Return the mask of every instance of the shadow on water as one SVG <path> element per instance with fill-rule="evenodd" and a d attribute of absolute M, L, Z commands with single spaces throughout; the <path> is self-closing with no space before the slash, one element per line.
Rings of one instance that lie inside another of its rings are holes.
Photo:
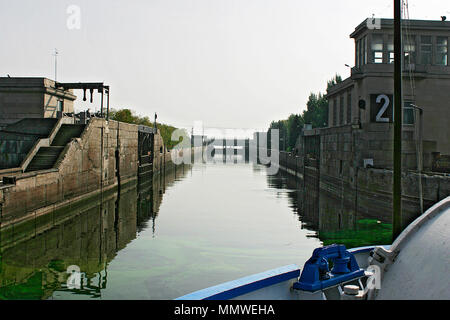
<path fill-rule="evenodd" d="M 1 240 L 0 247 L 0 299 L 49 299 L 56 293 L 70 293 L 73 300 L 77 294 L 82 298 L 100 298 L 102 289 L 106 288 L 108 277 L 108 263 L 113 260 L 116 254 L 136 238 L 140 231 L 151 225 L 154 233 L 155 227 L 155 219 L 165 191 L 176 181 L 182 179 L 190 169 L 186 166 L 179 166 L 163 175 L 155 176 L 153 180 L 144 184 L 122 187 L 119 194 L 115 191 L 78 202 L 52 212 L 48 218 L 31 222 L 32 227 L 25 228 L 26 232 L 12 228 L 0 231 Z"/>
<path fill-rule="evenodd" d="M 313 190 L 308 190 L 308 186 L 303 186 L 303 182 L 299 179 L 283 171 L 279 171 L 277 175 L 272 176 L 268 176 L 268 185 L 274 188 L 287 190 L 288 195 L 291 208 L 298 218 L 303 228 L 314 230 L 316 235 L 323 243 L 323 245 L 338 244 L 344 244 L 348 248 L 373 245 L 390 244 L 392 235 L 392 224 L 364 216 L 361 212 L 355 213 L 353 208 L 346 208 L 339 199 L 334 199 L 325 193 L 320 193 L 318 197 Z"/>

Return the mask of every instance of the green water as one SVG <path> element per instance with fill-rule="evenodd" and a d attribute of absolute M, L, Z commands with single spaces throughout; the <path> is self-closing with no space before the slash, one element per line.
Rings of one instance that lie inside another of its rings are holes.
<path fill-rule="evenodd" d="M 345 244 L 347 248 L 351 248 L 363 246 L 367 246 L 377 244 L 390 244 L 392 240 L 392 224 L 382 222 L 375 219 L 362 219 L 357 221 L 357 226 L 353 229 L 348 229 L 332 231 L 321 231 L 319 234 L 320 239 L 322 240 L 324 245 L 329 245 L 335 243 Z"/>
<path fill-rule="evenodd" d="M 348 216 L 349 221 L 334 229 L 334 216 L 315 216 L 313 212 L 303 212 L 301 204 L 304 198 L 297 188 L 297 181 L 284 173 L 269 177 L 265 167 L 249 163 L 225 164 L 219 162 L 180 167 L 154 179 L 144 187 L 129 187 L 121 190 L 120 195 L 113 193 L 53 213 L 52 217 L 38 222 L 29 223 L 27 227 L 4 230 L 1 237 L 0 299 L 172 299 L 193 291 L 255 273 L 293 263 L 302 266 L 315 248 L 324 244 L 343 243 L 350 247 L 388 242 L 391 226 L 381 222 Z M 72 265 L 79 269 L 80 277 L 75 286 L 68 282 Z"/>

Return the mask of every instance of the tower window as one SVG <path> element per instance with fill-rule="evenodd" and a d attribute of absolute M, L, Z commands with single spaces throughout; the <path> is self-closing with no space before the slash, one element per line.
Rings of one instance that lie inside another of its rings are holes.
<path fill-rule="evenodd" d="M 430 36 L 421 36 L 420 43 L 421 56 L 420 63 L 425 65 L 430 64 L 432 64 L 432 37 Z"/>
<path fill-rule="evenodd" d="M 344 124 L 344 95 L 341 95 L 340 97 L 340 101 L 339 105 L 340 103 L 339 114 L 339 124 L 342 125 Z"/>
<path fill-rule="evenodd" d="M 367 36 L 363 36 L 365 37 L 361 40 L 363 41 L 362 48 L 363 46 L 362 54 L 363 64 L 367 64 Z"/>
<path fill-rule="evenodd" d="M 415 36 L 409 36 L 404 39 L 403 38 L 404 44 L 404 62 L 405 66 L 415 65 L 416 61 L 416 49 Z"/>
<path fill-rule="evenodd" d="M 361 44 L 360 40 L 357 40 L 356 43 L 356 52 L 355 57 L 356 63 L 356 67 L 360 67 L 360 48 Z"/>
<path fill-rule="evenodd" d="M 372 37 L 371 49 L 372 53 L 372 57 L 373 63 L 383 63 L 383 35 L 381 34 L 373 34 Z"/>
<path fill-rule="evenodd" d="M 388 38 L 388 43 L 387 48 L 388 52 L 389 62 L 390 64 L 394 63 L 394 39 L 393 35 L 389 35 Z"/>
<path fill-rule="evenodd" d="M 335 98 L 333 102 L 333 126 L 336 126 L 337 118 L 337 98 Z"/>
<path fill-rule="evenodd" d="M 448 38 L 446 37 L 437 37 L 436 42 L 436 64 L 445 66 L 448 65 Z"/>
<path fill-rule="evenodd" d="M 351 122 L 351 113 L 352 101 L 352 96 L 351 92 L 348 92 L 347 97 L 347 114 L 346 116 L 347 124 L 350 124 Z"/>

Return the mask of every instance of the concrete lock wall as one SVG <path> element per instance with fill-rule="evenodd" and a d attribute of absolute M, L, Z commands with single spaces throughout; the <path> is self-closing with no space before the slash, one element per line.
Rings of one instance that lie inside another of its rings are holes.
<path fill-rule="evenodd" d="M 17 222 L 37 214 L 43 214 L 50 210 L 49 206 L 77 199 L 81 196 L 94 192 L 99 192 L 117 186 L 119 175 L 122 185 L 137 178 L 138 159 L 137 155 L 138 135 L 138 126 L 114 121 L 107 122 L 103 119 L 93 119 L 86 128 L 80 138 L 75 139 L 67 145 L 55 165 L 52 169 L 19 174 L 15 176 L 16 180 L 14 185 L 3 185 L 0 190 L 0 201 L 2 212 L 1 221 L 2 227 L 10 223 Z M 118 170 L 116 174 L 116 161 L 118 161 Z"/>
<path fill-rule="evenodd" d="M 139 126 L 115 121 L 108 121 L 94 117 L 85 128 L 80 138 L 76 138 L 67 144 L 52 169 L 20 173 L 9 173 L 7 181 L 14 181 L 14 183 L 0 185 L 0 225 L 2 229 L 6 227 L 31 220 L 60 208 L 82 201 L 87 198 L 113 190 L 119 185 L 124 186 L 138 183 L 139 157 Z M 165 148 L 159 129 L 153 137 L 154 145 L 150 150 L 154 149 L 154 157 L 150 175 L 143 178 L 152 180 L 152 175 L 163 174 L 174 166 L 171 160 L 171 152 Z M 190 151 L 201 152 L 201 147 Z"/>
<path fill-rule="evenodd" d="M 388 140 L 392 133 L 389 125 L 386 133 L 386 127 L 378 124 L 366 124 L 362 130 L 352 130 L 351 125 L 316 130 L 301 138 L 296 148 L 297 155 L 285 152 L 280 152 L 280 168 L 298 177 L 302 182 L 300 186 L 304 193 L 302 208 L 305 215 L 322 216 L 329 216 L 331 211 L 339 221 L 339 225 L 343 226 L 354 223 L 359 216 L 379 219 L 391 223 L 392 209 L 392 185 L 393 181 L 392 160 L 392 140 Z M 416 166 L 415 143 L 405 139 L 402 155 L 404 167 L 402 182 L 403 224 L 406 225 L 420 214 L 420 194 L 419 173 L 412 171 Z M 450 177 L 442 174 L 428 172 L 420 176 L 422 187 L 424 210 L 450 194 Z M 436 145 L 432 143 L 428 144 L 424 143 L 424 163 L 425 167 L 431 168 L 431 151 Z M 319 136 L 317 149 L 311 148 L 304 141 Z M 364 158 L 372 158 L 376 168 L 365 168 L 363 162 Z"/>
<path fill-rule="evenodd" d="M 165 146 L 159 129 L 158 128 L 157 133 L 154 137 L 154 148 L 153 169 L 154 173 L 160 173 L 168 162 L 171 161 L 171 157 L 170 152 Z"/>
<path fill-rule="evenodd" d="M 361 128 L 353 129 L 351 125 L 320 129 L 316 135 L 320 135 L 321 168 L 322 172 L 336 177 L 354 175 L 348 171 L 352 167 L 364 167 L 364 159 L 372 159 L 373 163 L 373 167 L 391 169 L 393 168 L 393 124 L 387 123 L 367 123 L 361 125 Z M 416 141 L 414 138 L 414 132 L 409 130 L 404 130 L 402 140 L 402 166 L 406 169 L 413 170 L 417 170 L 417 150 Z M 437 142 L 424 140 L 423 145 L 422 159 L 424 170 L 432 170 L 433 154 L 436 150 Z"/>

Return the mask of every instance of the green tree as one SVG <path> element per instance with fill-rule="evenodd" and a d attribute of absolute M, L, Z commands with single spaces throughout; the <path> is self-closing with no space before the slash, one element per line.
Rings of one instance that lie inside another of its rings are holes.
<path fill-rule="evenodd" d="M 325 95 L 321 93 L 315 94 L 316 93 L 311 93 L 308 100 L 306 110 L 303 111 L 302 117 L 305 124 L 311 124 L 313 128 L 317 128 L 326 127 L 328 123 L 328 101 Z"/>
<path fill-rule="evenodd" d="M 132 111 L 129 109 L 123 109 L 119 110 L 114 110 L 110 111 L 110 119 L 117 121 L 128 123 L 136 123 L 137 119 L 138 118 L 134 116 Z"/>
<path fill-rule="evenodd" d="M 285 151 L 288 147 L 287 143 L 286 143 L 288 135 L 287 122 L 286 120 L 278 120 L 280 121 L 275 121 L 271 123 L 269 130 L 269 133 L 271 129 L 278 129 L 279 131 L 279 150 Z"/>
<path fill-rule="evenodd" d="M 295 114 L 291 114 L 288 118 L 286 123 L 287 131 L 287 142 L 288 150 L 290 151 L 294 149 L 298 138 L 300 135 L 303 128 L 304 122 L 303 118 L 299 115 Z"/>
<path fill-rule="evenodd" d="M 325 93 L 310 93 L 306 106 L 306 109 L 301 114 L 292 114 L 285 120 L 272 121 L 268 131 L 270 136 L 271 129 L 279 129 L 279 149 L 285 151 L 293 150 L 305 124 L 311 124 L 313 128 L 318 128 L 327 127 L 328 123 L 328 101 Z M 342 82 L 342 77 L 337 74 L 327 82 L 327 90 L 338 83 Z"/>
<path fill-rule="evenodd" d="M 335 76 L 327 82 L 327 90 L 328 90 L 333 86 L 341 82 L 342 82 L 342 77 L 340 75 L 336 74 L 335 75 Z"/>
<path fill-rule="evenodd" d="M 137 115 L 131 109 L 123 108 L 125 109 L 113 110 L 110 111 L 110 119 L 113 120 L 133 124 L 143 125 L 153 127 L 153 124 L 147 116 L 142 117 Z M 157 127 L 159 130 L 165 145 L 168 150 L 172 148 L 181 141 L 172 141 L 171 138 L 172 134 L 177 128 L 173 126 L 162 124 L 157 123 Z M 183 136 L 187 136 L 187 134 Z"/>
<path fill-rule="evenodd" d="M 171 136 L 172 138 L 172 133 L 178 128 L 169 125 L 161 124 L 157 124 L 157 126 L 163 139 L 166 148 L 171 149 L 177 144 L 181 141 L 172 141 Z"/>

